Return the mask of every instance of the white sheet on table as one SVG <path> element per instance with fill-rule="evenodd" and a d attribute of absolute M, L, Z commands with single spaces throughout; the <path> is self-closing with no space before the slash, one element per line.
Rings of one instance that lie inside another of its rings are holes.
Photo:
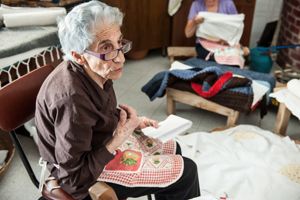
<path fill-rule="evenodd" d="M 290 110 L 292 114 L 298 118 L 300 121 L 300 98 L 297 97 L 297 96 L 287 89 L 283 89 L 276 92 L 270 94 L 269 96 L 274 98 L 281 103 L 284 103 L 286 107 Z"/>
<path fill-rule="evenodd" d="M 218 13 L 206 12 L 201 12 L 197 13 L 204 18 L 204 22 L 200 24 L 197 28 L 196 33 L 197 38 L 198 37 L 204 38 L 210 40 L 213 38 L 225 40 L 230 46 L 233 46 L 239 44 L 240 39 L 242 35 L 244 27 L 244 23 L 243 23 L 245 16 L 244 14 L 237 14 L 231 15 Z"/>
<path fill-rule="evenodd" d="M 63 7 L 62 9 L 51 9 L 47 10 L 31 11 L 25 12 L 13 13 L 3 14 L 3 19 L 5 26 L 9 28 L 13 27 L 32 26 L 41 26 L 52 25 L 57 23 L 57 19 L 58 17 L 66 15 L 66 11 Z"/>
<path fill-rule="evenodd" d="M 300 89 L 299 91 L 300 85 L 300 80 L 298 79 L 293 79 L 289 81 L 288 81 L 287 85 L 287 89 L 299 98 L 300 98 Z"/>
<path fill-rule="evenodd" d="M 295 200 L 300 200 L 300 184 L 292 181 L 279 173 L 280 169 L 289 164 L 296 164 L 300 165 L 300 147 L 287 137 L 282 138 L 268 131 L 263 130 L 257 127 L 248 125 L 242 125 L 213 134 L 204 132 L 199 132 L 177 137 L 182 149 L 183 155 L 192 158 L 197 164 L 201 191 L 208 192 L 218 198 L 226 192 L 231 200 L 280 200 L 284 199 Z M 202 198 L 195 198 L 200 200 Z"/>
<path fill-rule="evenodd" d="M 56 10 L 64 10 L 65 12 L 65 8 L 61 7 L 28 7 L 13 7 L 2 4 L 1 3 L 0 10 L 0 20 L 3 20 L 3 14 L 7 14 L 24 13 L 30 13 L 43 11 Z"/>
<path fill-rule="evenodd" d="M 266 86 L 262 84 L 258 81 L 254 80 L 252 80 L 252 84 L 251 84 L 253 92 L 253 99 L 251 107 L 255 106 L 263 97 L 269 90 L 270 89 Z"/>

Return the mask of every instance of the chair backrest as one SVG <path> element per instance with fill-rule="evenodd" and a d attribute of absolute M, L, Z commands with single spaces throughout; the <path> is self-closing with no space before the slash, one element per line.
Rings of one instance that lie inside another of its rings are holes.
<path fill-rule="evenodd" d="M 47 65 L 40 68 L 36 69 L 16 80 L 12 82 L 0 89 L 0 128 L 4 131 L 9 132 L 17 128 L 23 124 L 34 116 L 35 108 L 35 103 L 38 92 L 43 82 L 49 74 L 53 71 L 54 67 Z"/>

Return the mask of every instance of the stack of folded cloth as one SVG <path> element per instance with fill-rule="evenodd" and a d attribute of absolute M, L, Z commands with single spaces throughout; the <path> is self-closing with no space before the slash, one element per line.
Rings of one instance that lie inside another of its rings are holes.
<path fill-rule="evenodd" d="M 298 79 L 291 79 L 287 84 L 287 88 L 285 89 L 280 90 L 274 93 L 270 94 L 270 96 L 274 98 L 281 103 L 284 103 L 294 116 L 296 116 L 300 121 L 300 106 L 299 108 L 300 102 L 300 90 L 299 92 L 300 84 L 300 80 Z"/>
<path fill-rule="evenodd" d="M 2 4 L 0 8 L 0 24 L 2 20 L 4 24 L 4 26 L 9 28 L 13 27 L 30 26 L 43 26 L 52 25 L 56 24 L 57 20 L 57 18 L 66 15 L 66 9 L 61 7 L 42 8 L 42 7 L 35 8 L 27 7 L 12 7 L 6 6 Z"/>

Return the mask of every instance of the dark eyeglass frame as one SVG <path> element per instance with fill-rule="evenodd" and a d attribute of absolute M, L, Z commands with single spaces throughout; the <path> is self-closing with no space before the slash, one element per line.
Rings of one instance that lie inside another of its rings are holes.
<path fill-rule="evenodd" d="M 83 51 L 98 58 L 104 61 L 109 61 L 113 60 L 117 57 L 118 57 L 120 50 L 124 54 L 128 52 L 132 49 L 132 41 L 130 41 L 126 39 L 122 39 L 122 46 L 120 48 L 112 50 L 112 51 L 106 53 L 100 54 L 102 53 L 98 53 L 91 51 L 87 50 Z M 106 59 L 106 55 L 111 53 L 115 51 L 117 51 L 116 56 L 112 58 L 108 59 Z"/>

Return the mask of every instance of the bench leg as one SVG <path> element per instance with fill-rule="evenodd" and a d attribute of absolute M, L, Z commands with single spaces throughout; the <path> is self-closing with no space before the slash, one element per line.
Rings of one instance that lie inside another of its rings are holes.
<path fill-rule="evenodd" d="M 276 119 L 275 127 L 274 131 L 276 134 L 280 134 L 284 136 L 286 135 L 286 131 L 287 129 L 288 123 L 291 113 L 283 103 L 280 103 L 278 110 L 278 111 Z"/>
<path fill-rule="evenodd" d="M 227 122 L 227 126 L 230 127 L 235 125 L 239 116 L 239 112 L 237 111 L 232 112 L 229 116 L 228 114 Z"/>
<path fill-rule="evenodd" d="M 168 95 L 168 92 L 167 95 L 167 113 L 168 115 L 173 114 L 175 114 L 176 105 L 174 100 L 173 100 L 172 96 Z"/>

